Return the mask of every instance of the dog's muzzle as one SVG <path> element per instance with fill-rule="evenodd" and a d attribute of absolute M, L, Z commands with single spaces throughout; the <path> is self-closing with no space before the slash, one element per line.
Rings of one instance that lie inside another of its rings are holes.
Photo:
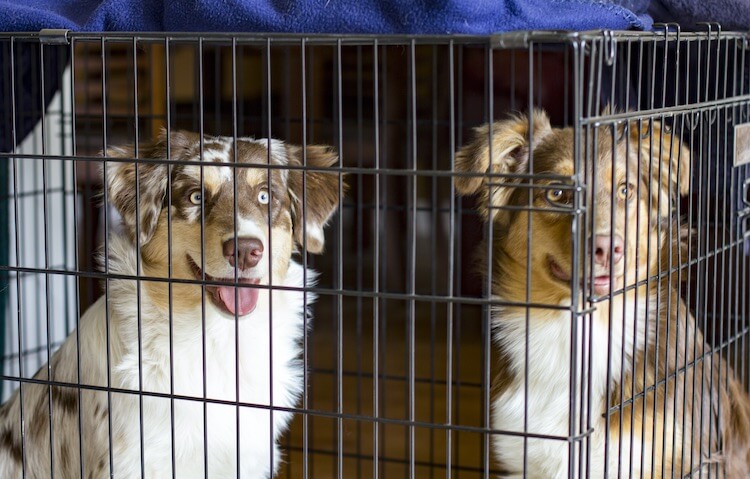
<path fill-rule="evenodd" d="M 206 285 L 205 289 L 215 306 L 226 314 L 233 316 L 244 316 L 254 311 L 257 305 L 260 289 L 252 287 L 246 287 L 242 285 L 257 285 L 261 282 L 259 278 L 247 278 L 237 276 L 237 287 L 233 284 L 221 285 Z M 235 278 L 216 278 L 202 271 L 193 259 L 188 254 L 188 261 L 194 276 L 197 280 L 202 280 L 205 275 L 205 281 L 235 283 Z M 253 259 L 258 256 L 246 252 L 240 264 L 248 264 L 252 262 L 257 265 L 259 260 Z"/>
<path fill-rule="evenodd" d="M 255 267 L 259 263 L 262 258 L 264 249 L 263 243 L 259 239 L 250 237 L 240 237 L 235 240 L 229 239 L 223 243 L 223 254 L 231 266 L 235 267 L 242 271 Z"/>

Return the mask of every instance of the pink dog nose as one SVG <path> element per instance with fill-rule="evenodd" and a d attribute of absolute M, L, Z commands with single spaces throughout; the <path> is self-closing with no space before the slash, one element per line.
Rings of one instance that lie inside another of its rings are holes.
<path fill-rule="evenodd" d="M 236 251 L 239 262 L 235 256 L 235 243 L 233 239 L 228 240 L 223 243 L 223 254 L 230 264 L 230 265 L 235 266 L 241 270 L 245 270 L 256 266 L 262 258 L 264 249 L 262 242 L 256 238 L 239 237 L 236 242 Z"/>
<path fill-rule="evenodd" d="M 613 235 L 596 235 L 594 239 L 595 263 L 598 265 L 607 267 L 610 266 L 610 253 L 612 253 L 612 264 L 618 264 L 622 259 L 624 251 L 624 243 L 622 237 L 619 235 L 615 234 Z"/>

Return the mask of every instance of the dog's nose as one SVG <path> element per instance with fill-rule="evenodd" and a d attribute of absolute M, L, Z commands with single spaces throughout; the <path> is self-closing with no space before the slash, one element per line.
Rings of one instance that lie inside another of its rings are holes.
<path fill-rule="evenodd" d="M 239 237 L 236 241 L 236 249 L 237 257 L 235 257 L 235 241 L 232 239 L 228 240 L 223 243 L 223 255 L 233 267 L 235 266 L 242 271 L 256 266 L 262 258 L 264 249 L 263 244 L 259 239 L 255 238 Z"/>
<path fill-rule="evenodd" d="M 594 239 L 595 263 L 602 266 L 610 266 L 610 252 L 612 255 L 612 259 L 611 264 L 616 264 L 620 262 L 623 256 L 624 250 L 624 242 L 621 236 L 617 234 L 596 235 Z"/>

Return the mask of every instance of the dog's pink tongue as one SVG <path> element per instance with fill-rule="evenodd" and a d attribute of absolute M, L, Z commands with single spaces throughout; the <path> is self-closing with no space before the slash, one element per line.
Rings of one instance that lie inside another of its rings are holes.
<path fill-rule="evenodd" d="M 257 304 L 259 290 L 255 288 L 251 288 L 228 286 L 218 286 L 218 292 L 219 296 L 229 312 L 238 316 L 243 316 L 248 314 L 254 310 Z"/>

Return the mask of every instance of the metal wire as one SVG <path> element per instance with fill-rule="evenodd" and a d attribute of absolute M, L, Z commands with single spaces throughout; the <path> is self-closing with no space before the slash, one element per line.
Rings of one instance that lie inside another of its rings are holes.
<path fill-rule="evenodd" d="M 733 464 L 716 464 L 725 448 L 715 417 L 730 415 L 725 397 L 738 379 L 748 392 L 748 208 L 742 198 L 750 167 L 734 165 L 735 126 L 749 121 L 747 35 L 708 25 L 693 33 L 668 23 L 651 32 L 522 32 L 485 36 L 407 36 L 68 32 L 57 46 L 38 33 L 0 33 L 0 50 L 10 68 L 0 74 L 9 124 L 0 126 L 12 143 L 0 156 L 9 167 L 9 262 L 0 266 L 12 278 L 4 323 L 3 400 L 9 400 L 6 437 L 0 437 L 0 453 L 18 451 L 21 477 L 121 475 L 124 465 L 117 408 L 136 403 L 129 421 L 141 476 L 154 472 L 152 428 L 169 437 L 162 474 L 177 477 L 188 463 L 207 478 L 220 474 L 215 449 L 226 446 L 233 477 L 254 477 L 251 443 L 269 447 L 257 467 L 272 477 L 407 478 L 541 477 L 539 462 L 555 463 L 557 475 L 582 478 L 729 474 Z M 213 277 L 214 211 L 209 200 L 218 168 L 226 168 L 235 263 L 241 256 L 239 217 L 245 214 L 245 178 L 283 179 L 296 196 L 269 187 L 264 223 L 258 225 L 269 240 L 262 254 L 275 260 L 282 254 L 301 266 L 301 283 L 290 281 L 268 260 L 265 284 L 246 285 L 237 265 L 230 280 Z M 266 318 L 232 318 L 226 395 L 212 391 L 218 288 L 234 288 L 234 311 L 238 311 L 247 287 L 268 298 Z M 147 268 L 151 249 L 141 242 L 153 171 L 167 170 L 159 220 L 164 228 L 164 274 Z M 199 273 L 185 277 L 181 246 L 187 220 L 178 183 L 185 168 L 194 168 L 201 201 L 190 246 L 200 250 Z M 152 290 L 166 291 L 162 328 L 167 336 L 163 389 L 151 387 L 149 328 L 155 306 Z M 290 362 L 299 374 L 287 379 L 276 363 L 284 353 L 285 313 L 293 306 L 301 333 Z M 183 357 L 183 291 L 195 291 L 196 359 Z M 102 292 L 102 358 L 93 358 L 87 324 L 78 319 Z M 117 284 L 133 284 L 133 338 L 120 337 Z M 133 218 L 118 210 L 116 192 L 106 187 L 132 166 Z M 266 329 L 264 365 L 246 364 L 245 335 Z M 59 107 L 47 106 L 59 74 L 55 58 L 63 52 L 71 73 Z M 112 267 L 132 220 L 134 275 Z M 615 261 L 618 237 L 625 239 L 623 285 L 612 267 L 602 274 L 597 253 Z M 96 407 L 107 411 L 103 444 L 93 445 L 88 433 Z M 466 149 L 473 141 L 483 146 L 488 164 L 476 171 L 466 169 Z M 133 347 L 136 380 L 123 384 L 121 347 Z M 617 188 L 622 177 L 638 179 L 633 194 L 641 203 L 620 202 Z M 547 259 L 562 250 L 566 279 L 553 284 Z M 280 246 L 277 203 L 287 210 L 291 247 Z M 542 380 L 561 410 L 544 425 L 550 410 L 539 406 Z M 319 202 L 329 199 L 333 215 L 321 238 L 315 237 L 322 214 Z M 246 393 L 246 381 L 262 368 L 264 397 Z M 180 383 L 187 359 L 195 366 L 193 394 Z M 161 426 L 152 425 L 149 404 L 169 404 Z M 215 411 L 231 409 L 231 426 L 215 432 Z M 560 362 L 545 365 L 540 343 L 558 347 Z M 75 392 L 75 418 L 60 402 L 60 392 Z M 321 165 L 317 145 L 329 145 L 337 161 Z M 214 163 L 216 137 L 231 144 L 225 157 Z M 250 145 L 263 146 L 260 162 L 246 162 Z M 555 318 L 555 333 L 540 333 L 541 318 Z M 517 400 L 514 420 L 502 420 L 502 407 Z M 263 424 L 256 432 L 244 418 L 262 412 Z M 182 422 L 185 410 L 197 411 L 188 434 Z M 514 112 L 517 144 L 505 145 Z M 90 364 L 101 364 L 102 378 L 88 381 Z M 102 447 L 101 464 L 88 455 L 93 446 Z M 531 112 L 546 110 L 552 130 Z M 550 161 L 552 151 L 569 166 L 558 168 Z M 478 178 L 480 186 L 470 193 L 462 186 Z M 291 403 L 281 385 L 294 382 Z M 71 371 L 55 362 L 67 353 Z M 185 456 L 186 434 L 196 447 Z M 326 245 L 321 255 L 312 255 L 318 241 Z M 569 202 L 549 202 L 559 191 Z M 98 247 L 102 268 L 92 267 Z M 517 314 L 516 337 L 508 323 Z M 658 462 L 673 452 L 679 456 L 671 462 Z M 164 153 L 154 154 L 160 134 Z M 471 129 L 496 123 L 479 134 Z M 90 200 L 101 189 L 101 202 Z"/>

